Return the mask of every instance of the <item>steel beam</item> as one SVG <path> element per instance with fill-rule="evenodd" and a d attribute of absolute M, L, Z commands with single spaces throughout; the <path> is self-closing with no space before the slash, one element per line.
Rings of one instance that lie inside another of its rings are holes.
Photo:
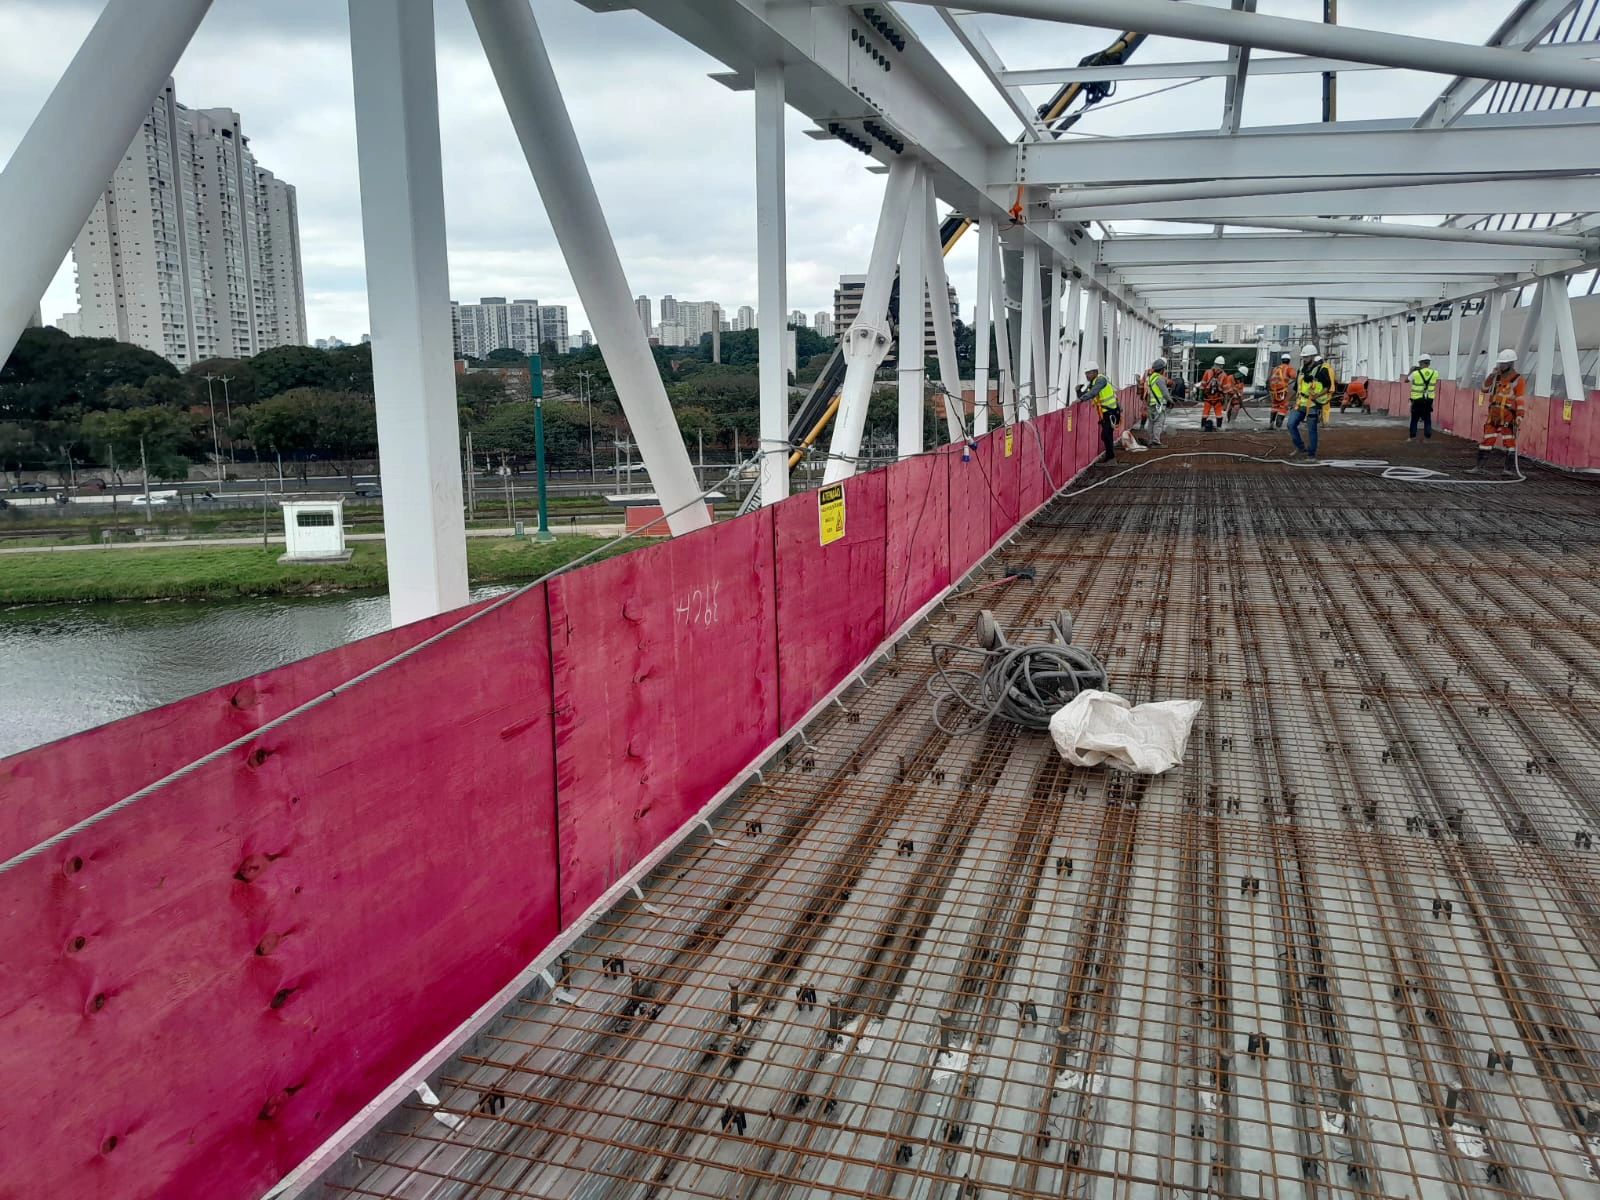
<path fill-rule="evenodd" d="M 1273 218 L 1359 216 L 1370 217 L 1476 214 L 1580 212 L 1595 203 L 1600 190 L 1600 178 L 1591 176 L 1470 183 L 1432 182 L 1415 186 L 1381 186 L 1326 189 L 1296 188 L 1292 176 L 1278 181 L 1254 195 L 1219 199 L 1184 199 L 1120 204 L 1104 202 L 1086 190 L 1058 193 L 1051 201 L 1051 208 L 1059 214 L 1084 221 L 1176 220 L 1201 224 L 1245 224 L 1252 218 Z"/>
<path fill-rule="evenodd" d="M 824 481 L 831 483 L 851 476 L 856 472 L 873 378 L 891 343 L 887 314 L 902 233 L 917 176 L 914 162 L 901 158 L 891 167 L 884 192 L 859 313 L 851 327 L 843 333 L 846 368 Z"/>
<path fill-rule="evenodd" d="M 757 69 L 754 79 L 758 301 L 760 497 L 763 504 L 774 504 L 788 495 L 789 391 L 785 358 L 787 312 L 785 93 L 783 68 L 774 66 Z"/>
<path fill-rule="evenodd" d="M 1132 82 L 1226 77 L 1233 73 L 1232 59 L 1207 59 L 1156 63 L 1129 63 L 1105 66 L 1009 69 L 999 72 L 1001 82 L 1015 87 L 1056 86 L 1077 82 Z M 1250 72 L 1256 77 L 1382 70 L 1390 69 L 1386 65 L 1318 56 L 1293 55 L 1252 57 Z M 1578 42 L 1530 47 L 1527 52 L 1536 55 L 1553 54 L 1567 57 L 1600 58 L 1600 42 Z"/>
<path fill-rule="evenodd" d="M 948 281 L 944 266 L 936 204 L 930 182 L 924 189 L 925 201 L 920 217 L 920 226 L 924 240 L 924 262 L 928 283 L 929 310 L 934 328 L 936 354 L 940 382 L 944 390 L 943 402 L 948 440 L 953 443 L 960 440 L 963 425 L 960 403 L 962 385 L 954 337 L 954 328 L 948 301 Z"/>
<path fill-rule="evenodd" d="M 1555 249 L 1581 253 L 1598 247 L 1595 239 L 1584 235 L 1530 230 L 1492 230 L 1399 223 L 1388 223 L 1339 218 L 1306 217 L 1302 218 L 1252 219 L 1244 223 L 1256 228 L 1363 238 L 1391 238 L 1416 241 L 1431 241 Z"/>
<path fill-rule="evenodd" d="M 1583 379 L 1567 280 L 1563 277 L 1555 277 L 1547 282 L 1546 307 L 1550 312 L 1554 327 L 1555 339 L 1561 363 L 1566 399 L 1582 401 L 1587 400 L 1588 394 Z"/>
<path fill-rule="evenodd" d="M 1032 186 L 1056 186 L 1088 179 L 1108 183 L 1279 177 L 1288 163 L 1314 164 L 1317 175 L 1371 175 L 1375 165 L 1390 162 L 1423 166 L 1438 174 L 1482 173 L 1486 164 L 1501 163 L 1511 173 L 1570 172 L 1600 160 L 1600 110 L 1573 109 L 1465 117 L 1448 129 L 1417 130 L 1401 122 L 1340 123 L 1324 127 L 1286 126 L 1251 128 L 1231 137 L 1207 131 L 1184 131 L 1146 136 L 1011 145 L 990 154 L 988 176 L 992 188 L 1013 188 L 1020 178 Z"/>
<path fill-rule="evenodd" d="M 1109 267 L 1179 263 L 1215 263 L 1300 261 L 1310 263 L 1393 262 L 1404 247 L 1376 237 L 1337 238 L 1313 235 L 1240 235 L 1223 238 L 1191 236 L 1155 236 L 1123 237 L 1099 243 L 1100 262 Z M 1575 268 L 1582 266 L 1583 256 L 1535 247 L 1525 249 L 1440 242 L 1419 244 L 1429 257 L 1429 264 L 1457 259 L 1494 264 L 1507 271 L 1542 262 L 1552 263 L 1551 273 L 1569 263 Z"/>
<path fill-rule="evenodd" d="M 1021 122 L 1024 137 L 1036 141 L 1040 135 L 1037 113 L 1019 87 L 1002 79 L 1003 62 L 981 29 L 969 16 L 953 14 L 948 8 L 940 6 L 935 10 L 943 21 Z"/>
<path fill-rule="evenodd" d="M 994 261 L 991 246 L 994 236 L 994 219 L 985 217 L 974 230 L 978 244 L 974 331 L 975 337 L 974 362 L 974 403 L 972 433 L 979 436 L 988 430 L 988 388 L 990 376 L 990 354 L 993 329 L 992 305 L 993 281 L 992 274 Z"/>
<path fill-rule="evenodd" d="M 924 260 L 926 238 L 922 227 L 927 183 L 920 171 L 914 166 L 900 243 L 898 343 L 897 347 L 898 419 L 897 453 L 902 460 L 920 453 L 923 448 L 925 417 L 925 314 L 926 274 Z"/>
<path fill-rule="evenodd" d="M 1493 47 L 1507 47 L 1519 51 L 1528 50 L 1551 32 L 1559 22 L 1577 6 L 1577 0 L 1522 0 L 1490 38 L 1487 45 Z M 1493 79 L 1462 76 L 1451 81 L 1417 121 L 1417 128 L 1444 128 L 1457 121 L 1492 85 Z"/>
<path fill-rule="evenodd" d="M 1238 134 L 1241 125 L 1244 94 L 1250 68 L 1251 50 L 1249 44 L 1235 44 L 1230 46 L 1228 60 L 1234 70 L 1226 78 L 1223 111 L 1220 132 L 1224 134 Z M 1232 11 L 1254 13 L 1256 9 L 1256 0 L 1231 0 Z"/>
<path fill-rule="evenodd" d="M 0 343 L 0 364 L 8 357 L 94 207 L 210 5 L 210 0 L 110 0 L 0 173 Z"/>
<path fill-rule="evenodd" d="M 451 334 L 447 320 L 449 289 L 432 7 L 385 0 L 351 0 L 349 11 L 354 107 L 378 439 L 381 466 L 391 621 L 396 627 L 467 604 L 468 588 L 459 431 Z"/>
<path fill-rule="evenodd" d="M 1409 36 L 1349 26 L 1174 3 L 1167 0 L 970 0 L 962 6 L 977 11 L 1118 30 L 1137 29 L 1149 34 L 1298 54 L 1325 55 L 1399 68 L 1464 75 L 1468 77 L 1600 91 L 1600 66 L 1552 56 L 1535 56 L 1508 49 Z M 909 0 L 926 4 L 933 0 Z"/>

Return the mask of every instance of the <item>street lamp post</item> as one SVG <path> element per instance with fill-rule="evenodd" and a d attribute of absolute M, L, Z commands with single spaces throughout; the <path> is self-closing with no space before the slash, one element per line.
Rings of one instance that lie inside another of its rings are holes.
<path fill-rule="evenodd" d="M 231 399 L 228 385 L 233 377 L 224 376 L 219 377 L 224 387 L 225 409 L 225 424 L 230 432 L 230 450 L 229 459 L 232 464 L 237 462 L 235 449 L 232 437 L 231 414 Z"/>
<path fill-rule="evenodd" d="M 549 529 L 547 495 L 543 409 L 543 383 L 541 354 L 530 355 L 530 390 L 535 406 L 535 444 L 538 520 L 537 541 L 552 541 L 554 536 Z"/>
<path fill-rule="evenodd" d="M 583 383 L 583 394 L 587 412 L 588 434 L 588 444 L 591 472 L 591 484 L 597 477 L 592 408 L 592 372 L 583 371 L 578 373 Z"/>
<path fill-rule="evenodd" d="M 210 421 L 213 443 L 218 485 L 220 492 L 223 482 L 223 472 L 215 413 L 213 381 L 217 377 L 209 373 L 205 376 L 208 386 L 208 405 L 210 413 Z"/>

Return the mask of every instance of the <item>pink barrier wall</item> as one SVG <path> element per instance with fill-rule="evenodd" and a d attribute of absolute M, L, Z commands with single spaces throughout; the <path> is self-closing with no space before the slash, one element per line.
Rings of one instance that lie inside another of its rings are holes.
<path fill-rule="evenodd" d="M 947 456 L 949 483 L 949 514 L 950 564 L 952 578 L 958 578 L 983 557 L 992 543 L 992 501 L 987 476 L 986 443 L 980 440 L 975 447 L 960 448 Z"/>
<path fill-rule="evenodd" d="M 549 671 L 544 595 L 541 589 L 275 730 L 10 873 L 0 883 L 0 944 L 7 948 L 0 984 L 0 1057 L 9 1086 L 0 1110 L 0 1196 L 239 1197 L 259 1195 L 517 972 L 557 931 L 551 725 L 543 680 Z"/>
<path fill-rule="evenodd" d="M 778 734 L 777 637 L 773 587 L 772 512 L 762 511 L 556 578 L 549 584 L 563 922 L 571 923 L 616 880 L 682 824 Z"/>
<path fill-rule="evenodd" d="M 0 878 L 0 1066 L 10 1085 L 0 1106 L 0 1196 L 257 1197 L 480 1005 L 864 659 L 893 627 L 968 569 L 1017 524 L 1022 497 L 1042 499 L 1045 459 L 1031 429 L 1015 429 L 1009 458 L 999 429 L 966 456 L 955 446 L 847 482 L 845 538 L 822 547 L 815 492 L 704 531 L 558 577 Z M 0 843 L 9 855 L 342 682 L 465 615 L 457 612 L 383 635 L 0 762 Z M 1060 434 L 1062 486 L 1098 454 L 1097 426 L 1080 405 L 1040 420 Z"/>
<path fill-rule="evenodd" d="M 993 431 L 979 442 L 984 454 L 983 465 L 991 496 L 991 544 L 1007 536 L 1017 523 L 1020 515 L 1018 461 L 1018 441 L 1022 431 L 1017 427 L 1011 427 L 1011 454 L 1005 454 L 1007 432 L 1004 428 Z"/>
<path fill-rule="evenodd" d="M 1042 503 L 1046 492 L 1045 472 L 1046 460 L 1043 438 L 1043 426 L 1051 418 L 1047 415 L 1019 427 L 1017 448 L 1019 463 L 1019 494 L 1020 510 L 1023 515 L 1029 514 Z"/>
<path fill-rule="evenodd" d="M 784 636 L 778 647 L 779 726 L 788 729 L 856 667 L 884 637 L 884 593 L 888 471 L 875 471 L 844 482 L 845 537 L 826 546 L 821 545 L 818 492 L 798 494 L 773 507 L 775 562 L 776 621 Z"/>
<path fill-rule="evenodd" d="M 482 605 L 476 605 L 385 632 L 138 715 L 90 729 L 69 738 L 70 752 L 58 741 L 0 760 L 0 795 L 5 803 L 0 825 L 0 858 L 5 858 L 174 771 L 204 753 L 224 745 L 454 623 Z"/>
<path fill-rule="evenodd" d="M 949 471 L 943 451 L 912 458 L 888 467 L 888 529 L 884 591 L 885 626 L 889 632 L 896 629 L 923 604 L 950 585 L 949 506 Z"/>

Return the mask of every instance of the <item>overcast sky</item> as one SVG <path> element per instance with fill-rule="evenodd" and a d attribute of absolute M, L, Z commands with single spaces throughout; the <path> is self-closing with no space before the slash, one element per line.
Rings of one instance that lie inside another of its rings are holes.
<path fill-rule="evenodd" d="M 756 302 L 752 100 L 708 79 L 719 64 L 634 12 L 596 15 L 573 0 L 533 0 L 634 293 L 716 300 L 729 309 Z M 191 107 L 234 107 L 261 163 L 298 188 L 310 336 L 355 339 L 367 329 L 346 13 L 342 0 L 218 0 L 175 72 L 179 99 Z M 572 333 L 588 326 L 461 0 L 438 0 L 439 79 L 452 297 L 462 301 L 495 294 L 569 305 Z M 788 140 L 790 308 L 828 310 L 838 274 L 864 272 L 883 183 L 854 150 L 803 136 L 810 124 L 791 111 Z M 0 0 L 0 156 L 8 157 L 98 13 L 100 0 Z M 1490 36 L 1511 0 L 1344 0 L 1339 16 L 1347 24 L 1477 43 Z M 1077 128 L 1106 134 L 1216 127 L 1224 84 L 1213 78 L 1135 102 L 1103 105 Z M 1070 65 L 1112 40 L 1103 30 L 989 17 L 984 28 L 1008 67 Z M 1341 81 L 1341 119 L 1401 116 L 1420 112 L 1444 84 L 1440 76 L 1384 71 L 1347 74 Z M 1247 126 L 1319 119 L 1317 75 L 1252 78 L 1243 115 Z M 907 4 L 905 19 L 1009 137 L 1016 121 L 930 9 Z M 1219 57 L 1219 48 L 1155 38 L 1139 51 L 1139 62 Z M 46 321 L 77 307 L 69 259 L 43 300 Z M 974 269 L 970 237 L 949 262 L 964 314 L 971 307 Z M 1321 0 L 1260 0 L 1260 12 L 1319 18 Z M 1158 82 L 1124 86 L 1116 102 L 1171 85 Z"/>

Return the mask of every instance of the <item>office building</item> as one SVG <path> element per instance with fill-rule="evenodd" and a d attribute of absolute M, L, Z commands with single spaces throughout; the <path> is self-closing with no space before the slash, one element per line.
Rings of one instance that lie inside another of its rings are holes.
<path fill-rule="evenodd" d="M 226 108 L 191 109 L 178 102 L 170 78 L 151 108 L 72 248 L 83 335 L 109 337 L 150 349 L 182 368 L 211 357 L 248 357 L 274 346 L 306 343 L 304 291 L 295 189 L 256 163 L 238 113 Z"/>

